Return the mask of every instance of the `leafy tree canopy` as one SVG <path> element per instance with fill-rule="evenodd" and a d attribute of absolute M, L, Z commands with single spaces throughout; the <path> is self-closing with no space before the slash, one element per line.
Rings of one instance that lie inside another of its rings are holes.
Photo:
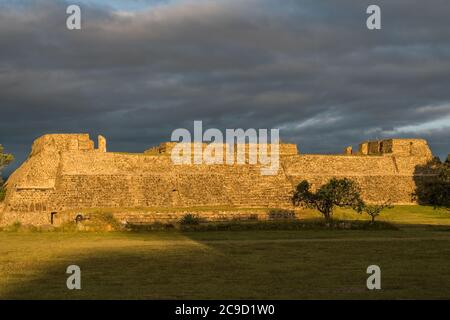
<path fill-rule="evenodd" d="M 12 162 L 14 158 L 13 157 L 11 154 L 8 154 L 4 153 L 4 149 L 2 145 L 0 143 L 0 170 L 1 170 L 5 167 L 10 163 Z"/>
<path fill-rule="evenodd" d="M 360 195 L 360 189 L 356 182 L 346 178 L 342 179 L 333 178 L 325 184 L 320 187 L 316 192 L 311 191 L 311 186 L 308 181 L 304 180 L 298 184 L 292 198 L 293 204 L 296 206 L 302 206 L 307 208 L 316 209 L 323 214 L 327 221 L 331 220 L 335 207 L 349 207 L 361 213 L 364 207 L 364 203 Z"/>

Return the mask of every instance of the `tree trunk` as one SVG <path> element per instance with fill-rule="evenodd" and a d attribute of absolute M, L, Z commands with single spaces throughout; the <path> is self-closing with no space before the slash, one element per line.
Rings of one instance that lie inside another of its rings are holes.
<path fill-rule="evenodd" d="M 327 225 L 331 225 L 332 219 L 331 212 L 324 212 L 324 214 L 325 220 Z"/>

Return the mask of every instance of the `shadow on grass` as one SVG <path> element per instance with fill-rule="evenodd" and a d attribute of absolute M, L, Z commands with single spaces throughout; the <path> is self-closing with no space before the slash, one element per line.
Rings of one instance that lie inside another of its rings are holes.
<path fill-rule="evenodd" d="M 12 279 L 7 288 L 2 290 L 1 299 L 310 299 L 361 298 L 365 299 L 388 298 L 448 298 L 450 294 L 450 248 L 448 241 L 392 242 L 294 242 L 218 242 L 188 238 L 189 234 L 157 240 L 154 235 L 138 234 L 117 235 L 118 241 L 113 234 L 102 246 L 93 241 L 91 246 L 60 253 L 36 269 L 32 276 L 20 277 L 20 273 L 10 275 Z M 377 292 L 368 291 L 365 286 L 367 276 L 366 269 L 369 264 L 378 264 L 382 269 L 382 290 Z M 82 273 L 82 290 L 67 290 L 65 269 L 72 264 L 80 266 Z M 66 245 L 63 241 L 60 246 Z"/>

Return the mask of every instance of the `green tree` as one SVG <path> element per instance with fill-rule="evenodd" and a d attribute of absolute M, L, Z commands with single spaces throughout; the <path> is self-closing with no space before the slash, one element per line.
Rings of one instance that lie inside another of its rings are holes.
<path fill-rule="evenodd" d="M 430 191 L 430 203 L 437 207 L 443 207 L 450 208 L 450 154 L 446 161 L 441 165 L 439 174 L 437 180 L 429 186 L 431 190 Z"/>
<path fill-rule="evenodd" d="M 391 201 L 387 201 L 381 204 L 367 205 L 365 205 L 363 206 L 362 211 L 363 212 L 367 213 L 371 218 L 371 223 L 372 225 L 375 221 L 375 218 L 379 216 L 381 212 L 385 209 L 389 209 L 393 208 L 393 205 L 389 202 Z"/>
<path fill-rule="evenodd" d="M 0 171 L 10 163 L 12 162 L 14 158 L 13 157 L 11 154 L 6 154 L 4 153 L 4 149 L 2 145 L 0 143 Z"/>
<path fill-rule="evenodd" d="M 1 173 L 2 173 L 2 169 L 12 162 L 14 158 L 13 157 L 11 154 L 8 154 L 4 153 L 4 149 L 2 145 L 0 145 L 0 201 L 3 199 L 5 192 L 3 188 L 3 181 Z"/>
<path fill-rule="evenodd" d="M 426 183 L 422 186 L 416 191 L 416 196 L 420 202 L 432 205 L 435 207 L 445 207 L 450 209 L 450 154 L 444 163 L 440 163 L 438 166 L 438 174 L 437 178 L 430 182 Z"/>
<path fill-rule="evenodd" d="M 342 179 L 333 178 L 323 185 L 315 192 L 311 191 L 311 187 L 308 181 L 304 180 L 298 184 L 294 192 L 292 199 L 294 206 L 301 206 L 307 208 L 316 209 L 322 213 L 327 222 L 331 221 L 335 207 L 346 207 L 351 208 L 361 213 L 364 207 L 364 203 L 360 195 L 360 189 L 356 182 L 346 178 Z"/>

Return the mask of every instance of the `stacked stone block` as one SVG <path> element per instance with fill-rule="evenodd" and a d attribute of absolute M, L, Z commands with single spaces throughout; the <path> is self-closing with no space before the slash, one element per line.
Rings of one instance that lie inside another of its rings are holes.
<path fill-rule="evenodd" d="M 436 172 L 431 164 L 432 155 L 425 141 L 418 139 L 395 139 L 367 142 L 360 145 L 358 153 L 354 154 L 348 147 L 344 155 L 299 155 L 294 144 L 280 144 L 280 167 L 276 175 L 261 176 L 261 164 L 217 164 L 213 165 L 199 164 L 174 165 L 169 155 L 174 143 L 166 143 L 145 153 L 134 154 L 106 152 L 106 139 L 100 136 L 97 150 L 87 134 L 44 135 L 34 142 L 30 156 L 11 176 L 7 183 L 7 191 L 0 223 L 6 224 L 18 219 L 27 223 L 39 224 L 48 222 L 51 213 L 88 208 L 175 208 L 224 206 L 239 208 L 289 208 L 291 204 L 290 198 L 295 185 L 302 180 L 309 180 L 315 189 L 334 177 L 345 177 L 353 179 L 361 186 L 363 198 L 369 202 L 380 202 L 389 199 L 394 203 L 403 204 L 414 203 L 413 194 L 418 182 L 435 178 Z M 245 145 L 246 156 L 252 147 Z"/>

